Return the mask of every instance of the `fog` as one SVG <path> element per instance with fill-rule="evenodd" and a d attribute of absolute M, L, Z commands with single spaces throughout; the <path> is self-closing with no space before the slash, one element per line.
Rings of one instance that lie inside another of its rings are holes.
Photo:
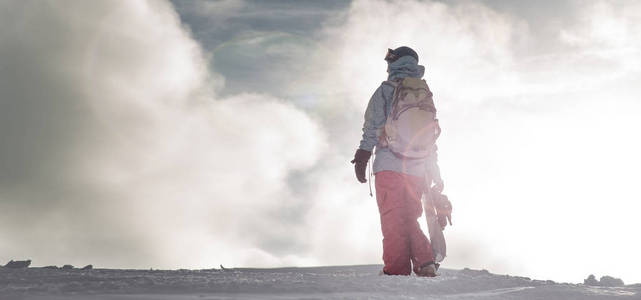
<path fill-rule="evenodd" d="M 278 1 L 268 5 L 250 1 L 97 1 L 63 6 L 54 1 L 16 1 L 0 4 L 0 256 L 0 260 L 31 257 L 36 265 L 69 264 L 135 268 L 205 268 L 223 265 L 259 267 L 380 263 L 382 251 L 378 212 L 367 186 L 356 183 L 350 161 L 360 139 L 362 115 L 373 90 L 386 78 L 385 49 L 407 44 L 417 50 L 435 99 L 444 133 L 439 140 L 439 156 L 447 193 L 454 204 L 454 226 L 446 230 L 450 252 L 445 264 L 450 268 L 486 268 L 494 272 L 577 282 L 591 273 L 621 277 L 627 282 L 641 282 L 632 264 L 641 246 L 634 238 L 641 193 L 635 187 L 635 173 L 641 166 L 637 136 L 641 71 L 641 5 L 611 1 L 543 3 L 530 7 L 496 1 L 357 1 L 320 7 L 304 1 L 289 11 Z"/>

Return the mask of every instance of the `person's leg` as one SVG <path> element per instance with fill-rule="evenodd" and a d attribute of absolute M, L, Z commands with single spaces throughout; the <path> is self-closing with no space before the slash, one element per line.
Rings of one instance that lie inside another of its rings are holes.
<path fill-rule="evenodd" d="M 376 173 L 375 179 L 376 195 L 381 221 L 381 227 L 383 235 L 383 249 L 384 273 L 390 275 L 411 275 L 411 270 L 409 242 L 409 237 L 407 233 L 405 221 L 406 210 L 404 198 L 404 182 L 402 174 L 390 171 L 383 171 Z"/>
<path fill-rule="evenodd" d="M 405 222 L 407 234 L 409 238 L 410 250 L 410 255 L 413 265 L 413 269 L 415 273 L 419 273 L 419 269 L 426 264 L 434 261 L 431 245 L 425 234 L 423 233 L 417 220 L 423 214 L 423 209 L 421 199 L 423 192 L 423 179 L 419 177 L 407 175 L 403 174 L 404 180 L 406 208 Z"/>

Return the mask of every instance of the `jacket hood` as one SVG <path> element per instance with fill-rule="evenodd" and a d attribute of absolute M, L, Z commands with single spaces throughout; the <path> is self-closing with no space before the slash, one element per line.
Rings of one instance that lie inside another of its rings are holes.
<path fill-rule="evenodd" d="M 387 80 L 409 77 L 422 78 L 424 75 L 425 67 L 421 65 L 418 65 L 418 61 L 414 57 L 410 56 L 404 56 L 391 63 L 388 63 L 388 67 L 387 71 L 389 75 Z"/>

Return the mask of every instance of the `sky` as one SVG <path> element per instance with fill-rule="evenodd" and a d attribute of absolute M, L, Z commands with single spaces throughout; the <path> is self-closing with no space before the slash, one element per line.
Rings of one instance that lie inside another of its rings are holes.
<path fill-rule="evenodd" d="M 357 184 L 350 161 L 359 143 L 365 106 L 373 92 L 386 77 L 385 50 L 403 45 L 416 49 L 434 95 L 443 132 L 439 140 L 439 158 L 447 195 L 453 201 L 453 226 L 446 229 L 449 253 L 445 268 L 484 268 L 493 272 L 580 283 L 588 274 L 617 276 L 627 283 L 641 282 L 635 263 L 641 246 L 637 236 L 641 195 L 636 180 L 641 164 L 639 135 L 641 108 L 641 4 L 630 1 L 502 1 L 293 1 L 206 0 L 70 1 L 0 1 L 0 261 L 31 258 L 36 266 L 71 264 L 118 268 L 160 268 L 263 267 L 370 264 L 383 262 L 378 210 L 366 184 Z"/>

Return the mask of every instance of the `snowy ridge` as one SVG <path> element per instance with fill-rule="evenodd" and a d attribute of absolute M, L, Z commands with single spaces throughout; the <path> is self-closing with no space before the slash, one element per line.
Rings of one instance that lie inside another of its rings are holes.
<path fill-rule="evenodd" d="M 0 268 L 0 299 L 155 299 L 641 299 L 641 285 L 631 285 L 620 287 L 597 287 L 580 284 L 558 283 L 513 276 L 492 274 L 484 270 L 457 270 L 441 269 L 439 278 L 421 278 L 413 276 L 380 276 L 381 265 L 262 269 L 239 268 L 231 269 L 183 270 L 129 270 L 107 269 L 81 270 L 54 270 L 39 268 L 17 269 Z"/>

